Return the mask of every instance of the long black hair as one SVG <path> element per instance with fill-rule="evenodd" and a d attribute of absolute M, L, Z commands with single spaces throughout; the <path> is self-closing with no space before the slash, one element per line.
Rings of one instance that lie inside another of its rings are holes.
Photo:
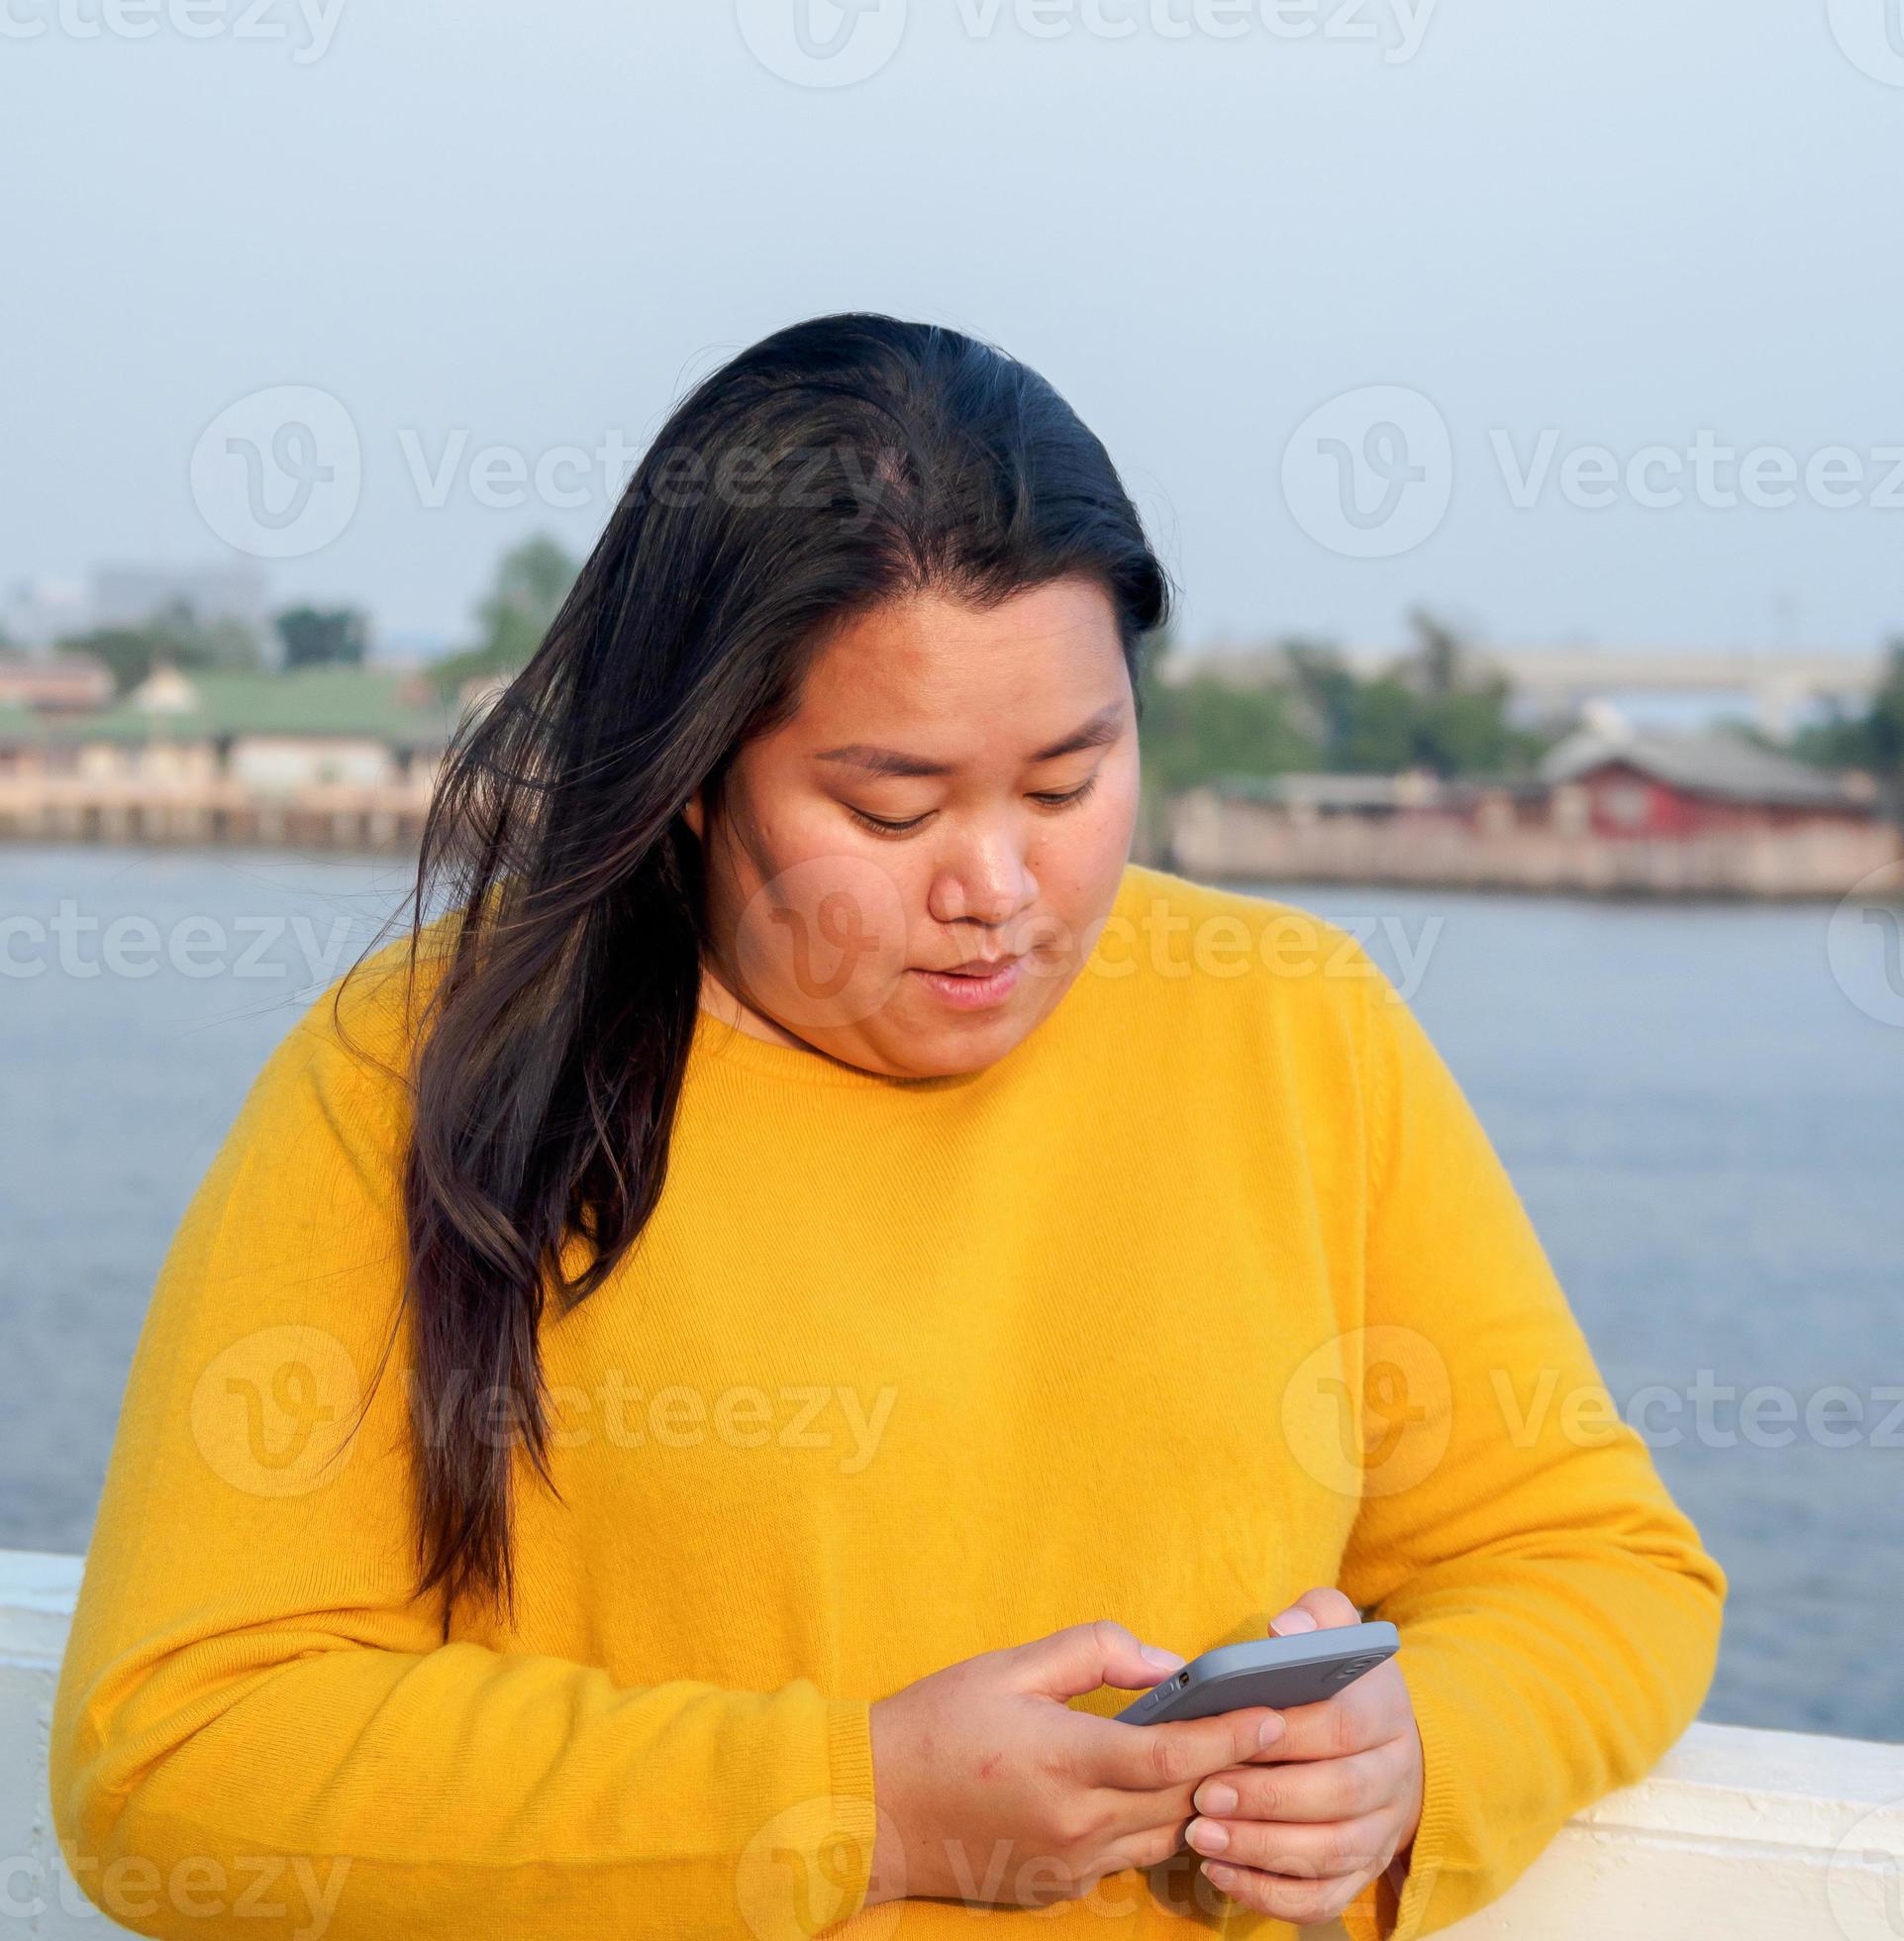
<path fill-rule="evenodd" d="M 737 751 L 795 712 L 807 662 L 829 629 L 893 597 L 927 588 L 980 607 L 1065 575 L 1088 576 L 1110 596 L 1135 690 L 1148 638 L 1167 620 L 1172 591 L 1107 452 L 1048 381 L 995 348 L 944 327 L 852 312 L 802 322 L 765 338 L 705 377 L 674 411 L 640 463 L 535 656 L 490 705 L 457 728 L 432 798 L 416 869 L 410 967 L 428 908 L 453 917 L 406 1074 L 414 1105 L 403 1182 L 408 1251 L 404 1305 L 413 1316 L 419 1585 L 515 1600 L 510 1552 L 511 1442 L 492 1428 L 499 1394 L 549 1483 L 539 1326 L 551 1293 L 564 1311 L 603 1283 L 655 1209 L 696 1016 L 704 940 L 702 852 L 681 811 L 701 787 L 712 805 Z M 584 1237 L 586 1266 L 568 1277 L 561 1260 L 573 1235 Z"/>

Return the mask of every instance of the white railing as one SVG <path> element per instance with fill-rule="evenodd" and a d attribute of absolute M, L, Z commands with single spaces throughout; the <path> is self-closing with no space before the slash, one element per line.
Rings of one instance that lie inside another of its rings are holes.
<path fill-rule="evenodd" d="M 1530 1873 L 1494 1906 L 1446 1933 L 1462 1941 L 1904 1941 L 1904 1746 L 1697 1724 L 1644 1783 L 1611 1795 L 1566 1825 Z M 85 1899 L 66 1873 L 50 1828 L 46 1753 L 53 1686 L 80 1573 L 79 1558 L 0 1551 L 0 1940 L 63 1941 L 120 1932 Z"/>

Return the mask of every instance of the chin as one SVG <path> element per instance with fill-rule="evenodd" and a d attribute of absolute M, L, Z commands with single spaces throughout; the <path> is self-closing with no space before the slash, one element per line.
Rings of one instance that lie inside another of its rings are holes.
<path fill-rule="evenodd" d="M 943 1027 L 915 1046 L 915 1062 L 933 1067 L 929 1074 L 922 1069 L 921 1075 L 948 1075 L 960 1074 L 980 1070 L 1007 1055 L 1029 1034 L 1031 1027 L 1022 1018 L 995 1016 L 960 1026 Z"/>
<path fill-rule="evenodd" d="M 1021 1021 L 993 1016 L 948 1027 L 943 1021 L 928 1029 L 909 1032 L 892 1045 L 872 1047 L 892 1074 L 907 1077 L 938 1077 L 962 1075 L 979 1071 L 1006 1055 L 1027 1033 Z"/>

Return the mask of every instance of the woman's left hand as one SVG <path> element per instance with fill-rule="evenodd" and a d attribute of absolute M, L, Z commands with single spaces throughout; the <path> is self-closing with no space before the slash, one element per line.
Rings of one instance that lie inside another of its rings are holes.
<path fill-rule="evenodd" d="M 1254 1762 L 1213 1774 L 1199 1785 L 1192 1798 L 1200 1816 L 1185 1829 L 1188 1845 L 1207 1859 L 1203 1871 L 1224 1892 L 1250 1908 L 1300 1925 L 1333 1919 L 1412 1842 L 1421 1817 L 1424 1779 L 1423 1754 L 1407 1684 L 1393 1658 L 1328 1699 L 1285 1711 L 1286 1733 Z M 1361 1615 L 1340 1590 L 1316 1587 L 1270 1622 L 1277 1635 L 1356 1624 Z"/>

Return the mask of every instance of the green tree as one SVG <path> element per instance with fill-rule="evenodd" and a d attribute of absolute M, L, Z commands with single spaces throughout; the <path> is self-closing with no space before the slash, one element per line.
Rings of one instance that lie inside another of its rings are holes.
<path fill-rule="evenodd" d="M 287 670 L 306 665 L 333 664 L 361 665 L 366 659 L 368 627 L 363 613 L 351 608 L 322 609 L 301 605 L 277 614 L 274 625 L 284 651 L 284 666 Z"/>
<path fill-rule="evenodd" d="M 1330 750 L 1330 766 L 1344 771 L 1361 773 L 1393 773 L 1418 765 L 1420 758 L 1419 742 L 1423 705 L 1415 691 L 1396 674 L 1384 673 L 1356 683 L 1352 713 L 1345 738 Z"/>
<path fill-rule="evenodd" d="M 1320 750 L 1323 764 L 1332 766 L 1331 755 L 1347 741 L 1353 730 L 1358 702 L 1359 681 L 1332 643 L 1295 639 L 1283 643 L 1281 652 L 1294 717 L 1310 741 Z"/>
<path fill-rule="evenodd" d="M 1432 703 L 1462 691 L 1469 679 L 1469 656 L 1459 635 L 1426 609 L 1416 607 L 1409 611 L 1408 620 L 1415 636 L 1415 646 L 1406 662 L 1422 694 Z"/>
<path fill-rule="evenodd" d="M 1169 793 L 1226 775 L 1269 775 L 1304 768 L 1384 775 L 1419 766 L 1443 775 L 1514 772 L 1531 768 L 1549 738 L 1514 726 L 1509 718 L 1510 688 L 1505 676 L 1477 665 L 1457 631 L 1419 608 L 1410 615 L 1415 644 L 1382 671 L 1363 677 L 1333 643 L 1293 637 L 1263 664 L 1263 679 L 1245 687 L 1198 675 L 1153 690 L 1144 723 L 1146 783 Z"/>
<path fill-rule="evenodd" d="M 184 602 L 177 602 L 139 625 L 98 629 L 57 641 L 54 652 L 87 653 L 102 662 L 113 674 L 116 689 L 121 695 L 144 680 L 161 661 L 187 671 L 196 668 L 227 668 L 256 670 L 264 664 L 258 635 L 248 624 L 225 616 L 201 621 Z"/>
<path fill-rule="evenodd" d="M 1141 683 L 1142 715 L 1140 731 L 1141 786 L 1135 854 L 1142 860 L 1160 860 L 1167 851 L 1167 801 L 1173 794 L 1226 775 L 1267 775 L 1312 763 L 1315 747 L 1292 718 L 1289 694 L 1276 688 L 1241 690 L 1204 673 L 1165 682 L 1162 664 L 1175 654 L 1175 641 L 1167 630 L 1160 630 L 1148 641 Z"/>
<path fill-rule="evenodd" d="M 1265 776 L 1316 764 L 1319 750 L 1292 720 L 1288 694 L 1277 688 L 1242 690 L 1208 675 L 1198 674 L 1171 686 L 1158 688 L 1148 699 L 1141 737 L 1145 779 L 1169 794 L 1227 775 Z"/>
<path fill-rule="evenodd" d="M 1243 689 L 1192 668 L 1177 678 L 1164 678 L 1165 663 L 1176 661 L 1175 636 L 1166 627 L 1148 638 L 1140 687 L 1143 705 L 1140 738 L 1145 786 L 1170 794 L 1224 775 L 1269 775 L 1315 760 L 1315 744 L 1294 717 L 1289 693 L 1278 686 Z"/>
<path fill-rule="evenodd" d="M 477 608 L 479 637 L 474 647 L 437 662 L 432 674 L 441 692 L 451 696 L 470 677 L 512 674 L 524 667 L 540 646 L 574 581 L 580 567 L 553 539 L 539 534 L 509 551 L 499 563 L 494 584 Z"/>
<path fill-rule="evenodd" d="M 145 629 L 108 628 L 60 638 L 53 649 L 56 654 L 84 654 L 102 663 L 112 674 L 116 693 L 123 694 L 144 679 L 151 669 L 156 649 L 152 635 Z M 187 656 L 176 663 L 187 667 L 197 664 Z"/>
<path fill-rule="evenodd" d="M 1515 727 L 1509 719 L 1510 686 L 1504 675 L 1478 667 L 1458 631 L 1418 608 L 1409 614 L 1415 644 L 1385 670 L 1365 678 L 1357 675 L 1333 647 L 1294 641 L 1283 650 L 1302 714 L 1321 745 L 1325 766 L 1342 772 L 1390 773 L 1421 766 L 1441 775 L 1509 772 L 1532 766 L 1547 738 Z"/>
<path fill-rule="evenodd" d="M 1863 768 L 1892 791 L 1904 796 L 1904 635 L 1889 642 L 1883 673 L 1866 709 L 1860 714 L 1839 716 L 1807 728 L 1795 739 L 1794 750 L 1801 758 L 1828 766 Z"/>
<path fill-rule="evenodd" d="M 1415 738 L 1416 762 L 1442 775 L 1498 773 L 1527 766 L 1531 739 L 1511 727 L 1506 716 L 1506 683 L 1456 691 L 1422 705 Z"/>

